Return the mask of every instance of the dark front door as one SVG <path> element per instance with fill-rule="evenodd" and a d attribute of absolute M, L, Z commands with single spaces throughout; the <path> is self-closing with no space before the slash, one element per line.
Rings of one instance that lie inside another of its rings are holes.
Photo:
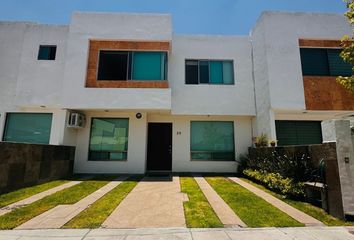
<path fill-rule="evenodd" d="M 148 123 L 148 135 L 147 158 L 147 171 L 172 171 L 172 123 Z"/>

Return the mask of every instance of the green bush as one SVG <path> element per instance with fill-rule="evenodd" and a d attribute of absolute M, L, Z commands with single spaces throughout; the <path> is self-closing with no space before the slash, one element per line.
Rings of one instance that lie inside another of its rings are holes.
<path fill-rule="evenodd" d="M 301 182 L 293 182 L 295 181 L 289 178 L 284 178 L 281 174 L 277 173 L 269 173 L 265 171 L 261 170 L 259 170 L 245 169 L 244 171 L 243 169 L 243 174 L 249 178 L 256 181 L 260 183 L 269 189 L 275 191 L 284 195 L 287 197 L 292 198 L 302 199 L 305 197 L 305 193 L 304 184 Z"/>
<path fill-rule="evenodd" d="M 313 181 L 314 178 L 317 178 L 317 174 L 318 168 L 313 166 L 311 158 L 309 154 L 305 152 L 284 152 L 283 149 L 279 149 L 273 150 L 269 148 L 264 148 L 262 149 L 257 149 L 249 156 L 244 156 L 240 159 L 242 167 L 238 168 L 242 170 L 247 169 L 251 169 L 260 171 L 264 171 L 270 173 L 278 173 L 285 178 L 289 178 L 294 180 L 296 182 L 300 182 Z"/>

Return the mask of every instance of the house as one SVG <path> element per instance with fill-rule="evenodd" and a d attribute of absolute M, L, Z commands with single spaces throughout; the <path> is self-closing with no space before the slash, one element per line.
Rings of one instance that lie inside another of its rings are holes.
<path fill-rule="evenodd" d="M 320 121 L 354 114 L 354 96 L 335 83 L 335 75 L 351 74 L 350 67 L 340 60 L 338 55 L 339 41 L 343 35 L 352 31 L 344 16 L 336 14 L 316 14 L 264 12 L 249 36 L 178 35 L 173 33 L 170 15 L 160 14 L 92 13 L 74 13 L 69 25 L 48 25 L 20 22 L 0 22 L 0 134 L 4 141 L 76 146 L 74 173 L 140 173 L 160 171 L 187 172 L 235 172 L 239 156 L 247 152 L 254 136 L 265 133 L 272 139 L 278 139 L 280 145 L 318 143 L 322 141 Z"/>

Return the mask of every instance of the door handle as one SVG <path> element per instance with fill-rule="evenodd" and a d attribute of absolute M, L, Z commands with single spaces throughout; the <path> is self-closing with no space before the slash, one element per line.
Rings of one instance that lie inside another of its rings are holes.
<path fill-rule="evenodd" d="M 172 145 L 169 145 L 168 151 L 170 155 L 171 153 L 172 155 Z"/>

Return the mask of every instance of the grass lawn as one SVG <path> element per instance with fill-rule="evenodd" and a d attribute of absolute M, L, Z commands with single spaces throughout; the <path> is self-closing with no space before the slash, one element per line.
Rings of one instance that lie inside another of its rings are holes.
<path fill-rule="evenodd" d="M 260 198 L 248 190 L 226 178 L 220 177 L 206 177 L 207 181 L 242 220 L 250 227 L 288 227 L 305 226 L 300 223 L 264 200 Z"/>
<path fill-rule="evenodd" d="M 44 198 L 33 203 L 23 207 L 15 210 L 0 217 L 0 229 L 11 229 L 16 227 L 20 225 L 38 215 L 53 208 L 58 205 L 67 204 L 73 204 L 107 184 L 110 181 L 104 180 L 92 180 L 88 181 L 84 181 L 81 183 L 66 189 L 62 190 Z"/>
<path fill-rule="evenodd" d="M 180 177 L 181 190 L 188 195 L 189 201 L 183 203 L 186 220 L 187 227 L 194 228 L 204 228 L 223 227 L 223 225 L 214 211 L 205 197 L 203 193 L 196 182 L 193 177 Z"/>
<path fill-rule="evenodd" d="M 285 198 L 282 194 L 278 194 L 267 189 L 263 186 L 244 178 L 240 178 L 243 180 L 257 187 L 274 196 L 290 205 L 299 210 L 317 219 L 325 224 L 329 226 L 345 226 L 345 225 L 349 226 L 354 225 L 354 222 L 349 222 L 341 220 L 330 215 L 322 209 L 311 204 L 306 202 L 298 201 L 293 200 Z"/>
<path fill-rule="evenodd" d="M 100 227 L 105 220 L 131 191 L 137 184 L 140 178 L 131 178 L 123 182 L 116 187 L 108 193 L 94 203 L 88 208 L 79 214 L 70 221 L 63 226 L 63 228 L 96 228 Z"/>
<path fill-rule="evenodd" d="M 55 180 L 57 181 L 53 181 L 37 185 L 36 186 L 28 187 L 17 190 L 7 193 L 0 195 L 0 208 L 16 202 L 24 199 L 39 193 L 45 191 L 63 184 L 68 182 L 70 181 L 64 180 Z"/>

